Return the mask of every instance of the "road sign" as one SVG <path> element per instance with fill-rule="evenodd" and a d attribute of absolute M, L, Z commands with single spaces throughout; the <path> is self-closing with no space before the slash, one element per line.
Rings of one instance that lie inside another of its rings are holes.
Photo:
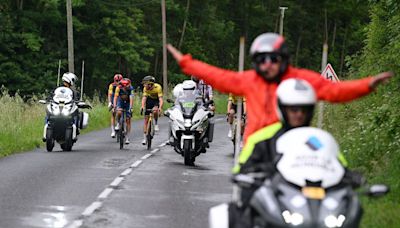
<path fill-rule="evenodd" d="M 333 82 L 338 82 L 340 81 L 337 76 L 332 66 L 328 63 L 325 68 L 321 75 L 327 79 L 332 81 Z"/>

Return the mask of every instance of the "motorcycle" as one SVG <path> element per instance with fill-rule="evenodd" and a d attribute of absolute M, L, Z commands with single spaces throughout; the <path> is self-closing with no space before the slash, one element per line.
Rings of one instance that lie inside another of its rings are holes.
<path fill-rule="evenodd" d="M 73 92 L 70 88 L 61 86 L 56 89 L 53 96 L 49 101 L 43 100 L 39 100 L 39 103 L 43 104 L 47 104 L 46 111 L 47 117 L 43 132 L 43 140 L 46 144 L 46 148 L 49 153 L 53 150 L 55 142 L 59 143 L 63 151 L 71 151 L 73 145 L 77 140 L 77 136 L 79 132 L 78 128 L 83 129 L 87 127 L 89 118 L 88 114 L 84 112 L 79 112 L 79 108 L 90 108 L 92 107 L 84 102 L 75 102 L 73 98 Z"/>
<path fill-rule="evenodd" d="M 194 165 L 195 158 L 202 153 L 205 153 L 209 142 L 211 142 L 213 137 L 213 123 L 210 122 L 210 118 L 214 116 L 213 112 L 208 111 L 206 107 L 210 102 L 203 103 L 201 98 L 194 94 L 192 90 L 183 90 L 181 95 L 175 99 L 175 106 L 166 111 L 165 114 L 170 120 L 170 145 L 173 146 L 175 151 L 183 156 L 185 165 Z M 174 103 L 171 99 L 166 99 L 170 103 Z"/>
<path fill-rule="evenodd" d="M 276 142 L 277 152 L 277 162 L 273 166 L 277 169 L 267 178 L 261 178 L 260 173 L 239 174 L 232 179 L 242 190 L 251 188 L 256 189 L 247 202 L 246 206 L 240 209 L 248 218 L 247 226 L 240 225 L 241 227 L 358 227 L 362 216 L 362 209 L 359 198 L 360 194 L 374 197 L 386 194 L 390 189 L 385 185 L 376 185 L 368 186 L 361 174 L 345 169 L 338 160 L 338 153 L 339 149 L 333 137 L 328 133 L 320 129 L 309 127 L 301 127 L 289 131 L 280 137 Z M 232 208 L 239 204 L 235 203 L 225 204 L 210 208 L 210 228 L 237 227 L 238 220 L 231 222 L 234 217 Z M 356 192 L 357 188 L 362 190 Z"/>

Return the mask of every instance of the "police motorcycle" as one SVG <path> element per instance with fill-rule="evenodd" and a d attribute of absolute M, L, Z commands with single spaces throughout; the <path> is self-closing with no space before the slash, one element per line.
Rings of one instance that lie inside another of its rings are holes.
<path fill-rule="evenodd" d="M 174 89 L 175 102 L 170 99 L 166 99 L 169 103 L 176 103 L 173 107 L 165 111 L 165 115 L 169 118 L 170 130 L 169 144 L 174 147 L 175 151 L 183 156 L 185 165 L 194 165 L 195 158 L 202 153 L 205 153 L 208 146 L 208 143 L 212 141 L 213 133 L 210 127 L 210 119 L 213 115 L 213 112 L 208 111 L 206 107 L 210 103 L 204 103 L 201 97 L 196 94 L 195 89 L 196 83 L 190 80 L 185 80 L 182 84 L 178 84 Z"/>
<path fill-rule="evenodd" d="M 263 175 L 254 173 L 250 174 L 239 174 L 232 179 L 241 189 L 248 188 L 256 189 L 248 201 L 243 213 L 251 220 L 244 225 L 236 226 L 234 213 L 228 213 L 228 204 L 223 204 L 210 209 L 209 220 L 211 228 L 240 227 L 358 227 L 362 216 L 362 209 L 359 197 L 363 195 L 374 197 L 386 194 L 390 189 L 385 185 L 367 185 L 361 174 L 345 169 L 338 160 L 339 148 L 334 138 L 327 132 L 320 129 L 309 127 L 301 127 L 291 130 L 282 135 L 276 142 L 278 156 L 274 165 L 275 171 L 267 178 L 259 178 Z"/>
<path fill-rule="evenodd" d="M 77 136 L 79 132 L 78 128 L 83 129 L 87 127 L 89 118 L 88 113 L 83 112 L 79 112 L 79 108 L 91 108 L 91 106 L 81 101 L 78 102 L 74 100 L 74 92 L 68 87 L 61 86 L 56 89 L 55 90 L 52 97 L 48 101 L 44 100 L 39 100 L 39 103 L 43 104 L 47 104 L 46 108 L 47 120 L 44 127 L 43 134 L 43 140 L 46 144 L 46 148 L 48 152 L 52 151 L 55 144 L 55 141 L 60 144 L 63 151 L 71 151 L 73 145 L 77 140 Z"/>

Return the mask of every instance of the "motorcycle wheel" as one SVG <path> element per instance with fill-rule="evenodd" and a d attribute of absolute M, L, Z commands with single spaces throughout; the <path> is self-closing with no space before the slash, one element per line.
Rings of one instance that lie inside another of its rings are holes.
<path fill-rule="evenodd" d="M 64 151 L 71 151 L 72 149 L 72 143 L 73 145 L 72 138 L 72 128 L 67 128 L 65 132 L 65 143 L 62 145 L 61 146 Z"/>
<path fill-rule="evenodd" d="M 184 156 L 184 164 L 188 166 L 193 166 L 194 164 L 194 159 L 191 158 L 191 148 L 190 150 L 191 146 L 191 141 L 189 140 L 184 140 L 183 148 Z"/>
<path fill-rule="evenodd" d="M 51 128 L 47 128 L 46 131 L 46 148 L 48 152 L 51 152 L 52 151 L 54 147 L 53 130 Z"/>

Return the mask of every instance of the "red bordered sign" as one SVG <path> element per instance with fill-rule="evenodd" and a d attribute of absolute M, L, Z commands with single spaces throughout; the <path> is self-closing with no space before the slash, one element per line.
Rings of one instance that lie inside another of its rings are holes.
<path fill-rule="evenodd" d="M 325 78 L 333 82 L 338 82 L 340 81 L 335 72 L 332 66 L 328 63 L 325 68 L 321 75 Z"/>

